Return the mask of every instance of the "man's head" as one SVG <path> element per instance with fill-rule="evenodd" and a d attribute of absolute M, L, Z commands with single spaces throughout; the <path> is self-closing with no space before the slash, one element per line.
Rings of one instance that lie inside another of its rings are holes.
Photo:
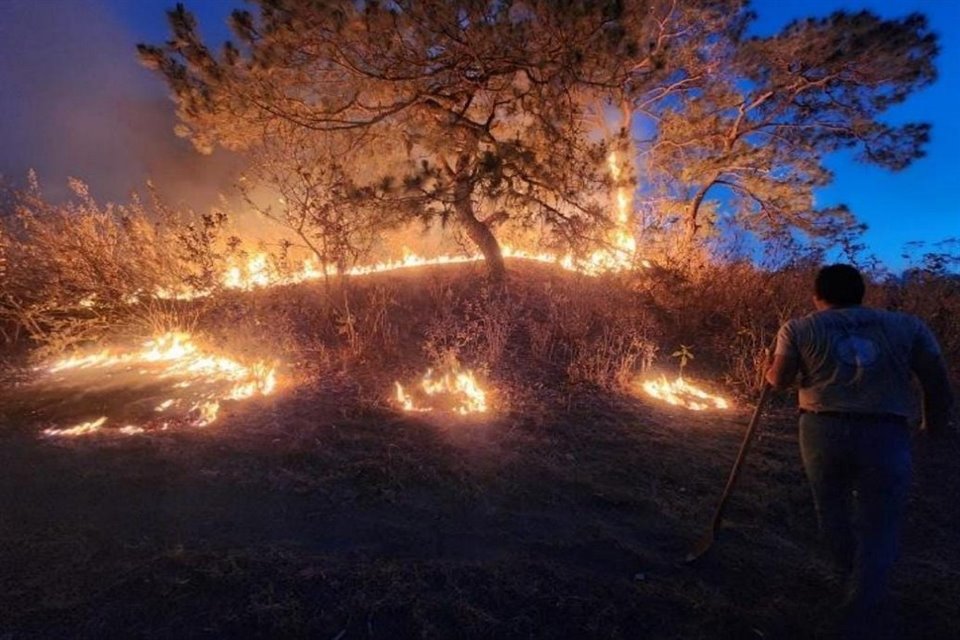
<path fill-rule="evenodd" d="M 818 308 L 841 307 L 858 305 L 862 302 L 865 291 L 864 281 L 859 271 L 851 265 L 843 264 L 833 264 L 820 269 L 815 279 L 814 292 L 814 298 Z"/>

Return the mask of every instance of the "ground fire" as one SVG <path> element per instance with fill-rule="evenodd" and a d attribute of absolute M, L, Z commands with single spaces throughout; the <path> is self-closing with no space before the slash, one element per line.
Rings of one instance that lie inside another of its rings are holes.
<path fill-rule="evenodd" d="M 152 404 L 152 417 L 141 411 L 142 420 L 153 428 L 166 428 L 172 424 L 184 424 L 196 427 L 204 427 L 216 421 L 223 401 L 240 401 L 255 396 L 267 396 L 275 391 L 277 384 L 276 363 L 260 360 L 247 364 L 199 346 L 190 333 L 170 330 L 147 341 L 138 348 L 129 350 L 114 348 L 62 358 L 39 369 L 47 378 L 59 384 L 82 386 L 86 384 L 125 386 L 159 385 L 159 391 L 169 395 Z M 110 419 L 105 416 L 67 428 L 48 428 L 43 433 L 48 436 L 63 437 L 81 436 L 105 431 Z M 113 430 L 128 436 L 145 431 L 143 426 L 128 423 Z"/>
<path fill-rule="evenodd" d="M 444 367 L 443 371 L 428 369 L 421 379 L 408 390 L 399 382 L 395 382 L 395 399 L 403 410 L 409 412 L 430 412 L 435 410 L 452 412 L 461 415 L 484 413 L 488 411 L 487 393 L 477 380 L 473 371 L 461 369 L 458 364 L 452 363 Z"/>
<path fill-rule="evenodd" d="M 237 401 L 257 395 L 270 395 L 276 387 L 276 365 L 260 361 L 244 365 L 229 356 L 201 351 L 189 333 L 172 331 L 146 341 L 141 348 L 133 350 L 110 349 L 68 356 L 45 367 L 49 375 L 80 377 L 95 370 L 117 380 L 135 371 L 140 377 L 171 381 L 171 396 L 156 402 L 147 423 L 165 428 L 174 422 L 200 427 L 216 422 L 223 401 Z M 402 258 L 352 266 L 343 271 L 308 257 L 297 270 L 281 269 L 268 253 L 259 252 L 231 259 L 218 279 L 221 288 L 244 291 L 301 283 L 339 276 L 357 277 L 421 267 L 462 264 L 485 260 L 481 253 L 425 257 L 404 247 Z M 615 186 L 612 198 L 615 210 L 609 231 L 596 249 L 584 256 L 525 250 L 508 245 L 501 247 L 504 258 L 546 264 L 591 277 L 652 266 L 647 260 L 638 260 L 632 228 L 630 188 L 623 183 L 623 170 L 615 152 L 607 157 L 607 166 Z M 487 395 L 473 372 L 449 363 L 437 369 L 430 369 L 412 386 L 395 382 L 395 401 L 404 412 L 446 412 L 464 415 L 488 412 Z M 147 430 L 138 423 L 115 427 L 111 418 L 102 416 L 65 428 L 50 427 L 43 432 L 46 436 L 73 437 L 106 432 L 133 435 Z M 185 301 L 213 296 L 214 290 L 181 285 L 128 295 L 126 301 L 130 304 L 142 303 L 150 298 Z M 99 304 L 94 296 L 82 301 L 81 306 L 91 309 Z M 696 401 L 683 405 L 699 411 L 705 398 L 697 397 Z M 676 391 L 660 398 L 675 404 Z"/>
<path fill-rule="evenodd" d="M 484 256 L 479 253 L 452 255 L 422 256 L 405 247 L 401 258 L 351 266 L 341 273 L 336 265 L 324 265 L 314 258 L 304 259 L 298 269 L 285 272 L 279 269 L 267 253 L 257 252 L 243 259 L 233 259 L 220 278 L 222 288 L 247 291 L 272 286 L 286 285 L 338 276 L 355 277 L 419 267 L 469 263 L 484 261 Z M 565 270 L 591 276 L 652 267 L 647 259 L 637 259 L 636 253 L 637 245 L 632 229 L 630 188 L 620 184 L 623 171 L 616 153 L 610 153 L 607 164 L 612 179 L 617 185 L 613 198 L 615 205 L 612 227 L 597 249 L 584 256 L 526 249 L 507 245 L 501 247 L 502 255 L 508 259 L 555 265 Z M 212 291 L 184 286 L 174 287 L 160 287 L 151 296 L 161 299 L 190 300 L 211 295 Z M 146 297 L 142 293 L 128 296 L 128 302 L 135 303 Z"/>
<path fill-rule="evenodd" d="M 314 259 L 305 259 L 299 269 L 290 273 L 284 273 L 274 265 L 266 253 L 256 253 L 243 260 L 234 260 L 220 279 L 223 288 L 248 291 L 265 287 L 286 285 L 338 276 L 340 272 L 333 265 L 322 266 Z M 577 258 L 571 254 L 560 255 L 547 252 L 536 252 L 505 246 L 501 249 L 505 258 L 553 265 L 589 276 L 621 271 L 633 268 L 633 238 L 621 229 L 617 229 L 611 242 L 614 248 L 596 250 L 586 258 Z M 479 262 L 485 260 L 481 254 L 445 255 L 426 257 L 405 249 L 403 258 L 350 267 L 343 272 L 344 276 L 355 277 L 426 266 L 437 266 Z M 187 287 L 164 287 L 156 290 L 152 296 L 160 299 L 189 300 L 210 296 L 212 291 Z M 135 304 L 145 296 L 138 294 L 129 296 L 128 301 Z M 637 263 L 640 268 L 649 268 L 650 261 L 642 260 Z"/>
<path fill-rule="evenodd" d="M 719 396 L 713 395 L 698 387 L 681 377 L 671 381 L 662 376 L 657 379 L 644 380 L 640 385 L 647 395 L 672 405 L 695 411 L 703 411 L 711 409 L 717 409 L 722 410 L 727 409 L 731 406 L 727 400 Z"/>

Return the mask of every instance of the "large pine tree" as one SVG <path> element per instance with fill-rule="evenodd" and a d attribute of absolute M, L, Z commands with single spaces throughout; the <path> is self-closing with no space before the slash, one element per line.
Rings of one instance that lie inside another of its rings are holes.
<path fill-rule="evenodd" d="M 178 105 L 179 131 L 204 151 L 218 144 L 243 150 L 264 145 L 290 125 L 308 132 L 317 146 L 351 150 L 337 157 L 337 173 L 354 186 L 351 192 L 406 211 L 411 216 L 436 215 L 454 219 L 484 254 L 494 279 L 505 273 L 495 225 L 508 217 L 519 224 L 543 223 L 576 251 L 598 241 L 609 222 L 606 198 L 611 186 L 606 162 L 612 143 L 621 147 L 630 130 L 629 121 L 616 136 L 597 135 L 610 107 L 623 104 L 629 96 L 649 94 L 676 72 L 670 61 L 693 39 L 705 37 L 703 26 L 740 2 L 709 0 L 679 4 L 668 0 L 492 2 L 488 0 L 433 0 L 386 2 L 258 0 L 256 12 L 236 11 L 231 19 L 237 41 L 215 54 L 200 40 L 193 17 L 181 5 L 169 13 L 174 38 L 164 46 L 140 46 L 142 60 L 165 75 Z"/>
<path fill-rule="evenodd" d="M 680 212 L 677 232 L 691 242 L 702 238 L 704 202 L 725 207 L 736 224 L 762 237 L 802 230 L 813 236 L 834 237 L 859 228 L 846 207 L 816 208 L 813 194 L 833 179 L 823 160 L 837 150 L 854 149 L 863 160 L 899 170 L 921 155 L 930 130 L 925 124 L 888 125 L 881 118 L 890 107 L 934 80 L 937 42 L 921 15 L 886 20 L 866 12 L 797 21 L 770 37 L 745 37 L 752 17 L 743 0 L 620 0 L 598 1 L 408 0 L 387 2 L 255 0 L 255 11 L 236 11 L 231 18 L 236 40 L 215 54 L 200 39 L 193 16 L 181 5 L 169 13 L 173 36 L 164 46 L 140 46 L 141 60 L 165 76 L 178 106 L 179 131 L 203 151 L 221 145 L 273 159 L 258 178 L 310 195 L 282 217 L 296 231 L 314 229 L 335 247 L 350 246 L 349 229 L 370 233 L 402 219 L 439 217 L 455 221 L 484 255 L 494 279 L 505 274 L 496 227 L 507 218 L 518 225 L 544 225 L 574 252 L 595 248 L 611 224 L 609 194 L 632 183 L 631 161 L 639 156 L 648 171 L 636 179 L 641 187 L 656 183 L 667 196 L 657 206 Z M 611 175 L 606 160 L 614 150 L 622 166 Z M 634 139 L 641 128 L 652 135 L 643 144 Z M 291 184 L 289 176 L 306 178 L 307 185 Z"/>

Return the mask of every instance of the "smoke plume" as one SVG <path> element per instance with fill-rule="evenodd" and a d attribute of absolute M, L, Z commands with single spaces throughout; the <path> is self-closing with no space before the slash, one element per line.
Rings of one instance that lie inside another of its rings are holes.
<path fill-rule="evenodd" d="M 98 200 L 125 200 L 133 190 L 141 190 L 148 178 L 152 179 L 166 199 L 202 209 L 214 201 L 218 193 L 230 191 L 239 164 L 236 158 L 221 151 L 211 156 L 198 155 L 187 142 L 173 135 L 173 107 L 160 80 L 138 64 L 135 51 L 136 42 L 146 39 L 122 24 L 109 0 L 92 0 L 82 3 L 71 0 L 4 0 L 0 5 L 0 174 L 9 181 L 20 184 L 31 167 L 37 171 L 46 195 L 54 200 L 67 195 L 67 177 L 76 177 L 88 183 Z M 156 5 L 155 20 L 159 34 L 164 24 L 163 8 L 172 2 L 150 2 Z"/>

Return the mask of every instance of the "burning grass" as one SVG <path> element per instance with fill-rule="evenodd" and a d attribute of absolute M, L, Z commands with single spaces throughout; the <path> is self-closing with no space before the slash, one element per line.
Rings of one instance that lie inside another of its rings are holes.
<path fill-rule="evenodd" d="M 509 290 L 477 286 L 475 265 L 392 271 L 329 294 L 315 285 L 257 288 L 179 304 L 199 311 L 190 338 L 160 331 L 150 343 L 77 352 L 46 363 L 43 388 L 10 389 L 0 407 L 5 424 L 17 425 L 0 450 L 0 554 L 9 571 L 0 578 L 3 629 L 19 636 L 189 635 L 201 628 L 213 635 L 440 637 L 649 637 L 653 638 L 812 637 L 830 615 L 824 566 L 811 558 L 815 521 L 797 457 L 792 415 L 769 415 L 733 503 L 728 529 L 712 563 L 693 571 L 677 563 L 706 523 L 743 433 L 742 411 L 658 411 L 662 401 L 636 393 L 660 346 L 679 342 L 678 331 L 703 337 L 657 304 L 669 294 L 633 289 L 609 275 L 591 279 L 538 264 L 512 263 Z M 923 476 L 896 591 L 905 603 L 906 628 L 917 637 L 945 637 L 959 623 L 949 606 L 957 598 L 955 508 L 942 480 L 956 464 L 929 451 L 919 453 L 918 468 L 937 467 L 938 475 Z M 456 411 L 467 399 L 426 393 L 440 380 L 453 392 L 466 371 L 484 396 L 478 428 L 460 429 Z M 220 429 L 173 428 L 195 424 L 204 401 L 218 402 Z M 433 406 L 436 421 L 403 411 L 395 395 L 397 381 L 416 406 Z M 708 349 L 701 348 L 692 375 L 721 378 Z M 144 429 L 140 438 L 89 439 L 122 433 L 124 427 Z M 46 427 L 77 432 L 37 440 L 36 433 Z M 207 358 L 224 358 L 235 365 L 191 365 Z M 285 384 L 290 369 L 306 378 L 305 384 Z M 472 368 L 449 369 L 450 352 Z"/>
<path fill-rule="evenodd" d="M 212 438 L 194 429 L 151 434 L 149 442 L 117 439 L 112 447 L 84 447 L 81 438 L 68 452 L 27 438 L 6 437 L 0 453 L 0 561 L 2 631 L 37 638 L 189 635 L 198 628 L 214 636 L 325 637 L 347 636 L 498 638 L 561 637 L 645 637 L 671 640 L 760 635 L 788 640 L 821 636 L 831 617 L 826 565 L 810 554 L 815 542 L 815 518 L 796 454 L 795 423 L 788 411 L 769 415 L 733 503 L 723 538 L 709 562 L 692 569 L 679 561 L 707 521 L 743 432 L 742 414 L 665 413 L 629 396 L 584 389 L 570 396 L 559 382 L 535 392 L 529 404 L 498 414 L 488 430 L 449 428 L 479 436 L 459 441 L 415 416 L 365 407 L 349 389 L 299 389 L 283 395 L 269 412 L 248 412 Z M 903 621 L 892 625 L 906 638 L 948 638 L 958 620 L 950 604 L 959 596 L 954 555 L 956 506 L 942 479 L 956 468 L 949 456 L 925 450 L 917 459 L 921 473 L 894 593 L 903 601 Z M 692 432 L 677 420 L 710 424 Z"/>
<path fill-rule="evenodd" d="M 191 334 L 183 331 L 170 331 L 159 334 L 135 349 L 109 348 L 87 353 L 80 353 L 49 362 L 38 368 L 47 383 L 52 381 L 65 387 L 86 385 L 136 386 L 145 382 L 159 384 L 170 395 L 156 402 L 153 411 L 157 416 L 140 416 L 144 424 L 126 424 L 115 431 L 126 435 L 143 433 L 147 427 L 165 429 L 174 423 L 200 427 L 208 426 L 217 420 L 222 402 L 243 400 L 256 396 L 270 396 L 277 388 L 277 363 L 259 360 L 246 364 L 216 351 L 201 347 Z M 49 427 L 42 432 L 49 437 L 73 437 L 100 433 L 110 418 L 105 416 L 68 428 Z"/>
<path fill-rule="evenodd" d="M 72 427 L 60 428 L 48 428 L 43 430 L 44 435 L 52 437 L 74 437 L 87 435 L 99 432 L 102 426 L 107 422 L 108 418 L 104 416 L 95 420 L 81 423 Z"/>
<path fill-rule="evenodd" d="M 240 238 L 226 237 L 227 216 L 223 211 L 201 216 L 193 212 L 177 215 L 155 197 L 151 207 L 135 198 L 129 205 L 97 204 L 83 183 L 73 180 L 74 199 L 63 206 L 45 201 L 33 174 L 27 191 L 0 192 L 0 200 L 12 202 L 11 211 L 0 211 L 0 267 L 10 261 L 12 281 L 0 287 L 0 320 L 40 341 L 69 334 L 80 343 L 103 326 L 91 321 L 96 317 L 125 315 L 117 307 L 134 306 L 149 300 L 187 301 L 208 298 L 222 289 L 248 291 L 340 277 L 353 278 L 421 267 L 471 263 L 484 260 L 484 255 L 474 252 L 422 256 L 404 247 L 402 256 L 378 261 L 356 260 L 371 252 L 356 248 L 334 256 L 312 250 L 298 263 L 289 253 L 289 238 L 282 239 L 280 255 L 247 250 Z M 573 251 L 546 251 L 528 246 L 501 245 L 502 257 L 516 261 L 541 263 L 592 277 L 652 266 L 638 255 L 632 228 L 630 189 L 622 184 L 621 169 L 616 154 L 610 154 L 608 165 L 617 187 L 613 199 L 616 207 L 604 236 L 585 241 Z M 64 312 L 89 320 L 83 323 L 62 323 Z"/>
<path fill-rule="evenodd" d="M 727 410 L 731 406 L 728 400 L 720 396 L 712 394 L 689 381 L 679 376 L 671 382 L 663 375 L 658 378 L 642 381 L 640 385 L 644 392 L 649 396 L 665 402 L 671 405 L 695 411 L 718 410 Z"/>
<path fill-rule="evenodd" d="M 435 410 L 451 412 L 464 416 L 474 414 L 482 414 L 488 411 L 488 393 L 478 381 L 473 371 L 461 369 L 457 363 L 453 363 L 441 371 L 427 370 L 418 383 L 409 391 L 399 382 L 395 382 L 396 400 L 403 410 L 409 412 L 431 412 Z"/>
<path fill-rule="evenodd" d="M 480 254 L 423 256 L 405 249 L 402 258 L 358 265 L 340 271 L 335 265 L 320 265 L 315 259 L 307 258 L 299 269 L 286 272 L 278 268 L 267 253 L 256 252 L 242 260 L 235 258 L 228 259 L 228 266 L 220 278 L 222 288 L 245 291 L 294 284 L 343 276 L 353 278 L 423 267 L 442 266 L 482 262 L 485 258 Z M 633 269 L 635 244 L 631 236 L 620 230 L 613 235 L 614 248 L 595 251 L 585 258 L 579 258 L 574 255 L 529 251 L 508 246 L 501 247 L 505 259 L 552 265 L 591 277 Z M 159 287 L 154 290 L 152 297 L 167 300 L 193 300 L 213 295 L 214 289 L 198 289 L 182 287 Z M 139 292 L 126 297 L 129 303 L 134 304 L 144 298 L 145 293 Z M 651 267 L 650 261 L 642 260 L 637 265 L 644 268 Z M 88 299 L 85 306 L 94 306 L 94 299 Z"/>
<path fill-rule="evenodd" d="M 362 399 L 374 407 L 387 402 L 398 410 L 487 417 L 493 410 L 492 390 L 497 388 L 497 407 L 525 394 L 531 379 L 569 380 L 612 388 L 649 365 L 655 350 L 651 319 L 627 289 L 612 290 L 607 278 L 581 278 L 537 264 L 523 264 L 517 270 L 531 278 L 531 285 L 510 290 L 474 286 L 471 265 L 448 266 L 428 272 L 394 271 L 335 293 L 306 284 L 259 288 L 201 300 L 179 302 L 149 323 L 155 326 L 176 326 L 178 319 L 194 313 L 193 326 L 210 339 L 203 344 L 187 332 L 159 330 L 153 338 L 133 348 L 80 349 L 40 364 L 44 385 L 63 387 L 65 396 L 86 388 L 147 389 L 132 400 L 130 409 L 107 415 L 108 421 L 87 433 L 112 434 L 125 425 L 148 431 L 184 426 L 204 426 L 218 419 L 222 404 L 273 394 L 280 363 L 296 377 L 318 384 L 381 390 L 381 394 Z M 48 435 L 66 436 L 58 431 L 103 417 L 79 402 L 74 413 L 61 412 L 51 419 Z M 427 371 L 412 379 L 394 372 Z M 589 302 L 594 295 L 604 295 L 604 306 Z M 459 361 L 471 363 L 472 370 L 461 367 Z"/>

